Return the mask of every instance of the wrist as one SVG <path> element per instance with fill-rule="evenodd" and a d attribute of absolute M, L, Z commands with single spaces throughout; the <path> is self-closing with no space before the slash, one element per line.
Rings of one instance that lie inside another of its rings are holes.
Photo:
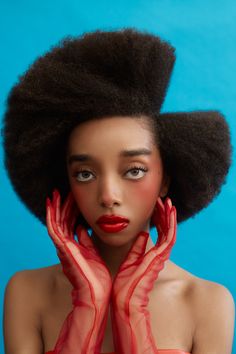
<path fill-rule="evenodd" d="M 64 338 L 63 349 L 62 354 L 67 354 L 68 350 L 70 346 L 71 337 L 72 338 L 77 347 L 79 353 L 84 354 L 97 354 L 101 352 L 102 343 L 104 338 L 105 332 L 109 311 L 109 302 L 108 300 L 102 304 L 91 301 L 90 296 L 84 297 L 79 295 L 78 289 L 73 289 L 71 293 L 73 305 L 73 309 L 66 319 L 64 326 L 64 331 L 61 336 Z M 57 344 L 60 348 L 61 343 Z"/>
<path fill-rule="evenodd" d="M 89 309 L 94 310 L 104 310 L 105 307 L 109 305 L 110 301 L 110 292 L 106 293 L 101 297 L 97 298 L 92 294 L 84 294 L 84 297 L 80 290 L 73 288 L 71 292 L 72 302 L 72 303 L 74 307 L 79 306 L 85 306 Z"/>
<path fill-rule="evenodd" d="M 112 302 L 111 313 L 112 326 L 113 340 L 116 352 L 122 354 L 140 354 L 144 353 L 157 354 L 156 344 L 153 335 L 151 327 L 150 314 L 147 308 L 141 306 L 139 307 L 130 305 L 124 306 L 124 302 L 120 307 L 118 301 Z"/>

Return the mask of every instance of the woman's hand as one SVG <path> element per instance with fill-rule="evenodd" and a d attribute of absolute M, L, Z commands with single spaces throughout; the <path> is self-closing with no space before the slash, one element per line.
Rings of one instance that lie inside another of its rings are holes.
<path fill-rule="evenodd" d="M 114 280 L 113 287 L 113 296 L 120 300 L 124 301 L 128 295 L 131 295 L 130 291 L 132 287 L 132 295 L 129 300 L 129 305 L 133 305 L 136 306 L 140 299 L 140 296 L 135 297 L 136 291 L 138 295 L 141 288 L 146 293 L 150 291 L 160 271 L 164 266 L 164 261 L 168 259 L 172 248 L 176 239 L 176 210 L 174 206 L 173 207 L 171 201 L 168 197 L 163 205 L 161 198 L 158 198 L 152 218 L 158 231 L 158 240 L 155 246 L 152 248 L 145 254 L 146 246 L 149 236 L 149 234 L 145 232 L 140 232 L 125 261 L 122 263 Z"/>
<path fill-rule="evenodd" d="M 60 194 L 55 190 L 53 195 L 52 203 L 47 197 L 47 215 L 46 217 L 48 232 L 55 246 L 63 268 L 63 271 L 73 286 L 72 295 L 72 300 L 74 307 L 65 320 L 63 325 L 57 342 L 53 352 L 56 354 L 73 354 L 76 352 L 83 354 L 95 354 L 100 353 L 105 331 L 108 316 L 110 296 L 112 287 L 112 279 L 109 270 L 95 248 L 87 230 L 79 226 L 76 231 L 79 243 L 74 240 L 74 228 L 76 219 L 79 214 L 71 192 L 61 209 L 60 204 Z"/>
<path fill-rule="evenodd" d="M 161 198 L 158 198 L 152 219 L 154 222 L 158 232 L 158 240 L 155 246 L 145 254 L 146 246 L 149 236 L 147 232 L 140 232 L 126 259 L 121 265 L 115 278 L 113 283 L 112 298 L 112 310 L 111 315 L 115 350 L 121 354 L 156 353 L 155 342 L 152 336 L 150 324 L 150 315 L 147 309 L 147 305 L 149 300 L 149 294 L 152 289 L 160 271 L 163 269 L 165 261 L 169 258 L 171 250 L 176 240 L 176 210 L 168 197 L 163 205 Z"/>
<path fill-rule="evenodd" d="M 94 246 L 94 245 L 86 229 L 79 225 L 76 230 L 79 243 L 74 239 L 74 226 L 79 213 L 71 191 L 68 195 L 62 208 L 60 208 L 60 195 L 58 191 L 54 189 L 52 203 L 51 203 L 49 198 L 47 198 L 47 217 L 46 217 L 48 232 L 56 248 L 65 274 L 75 289 L 79 291 L 80 297 L 84 294 L 88 295 L 89 292 L 94 301 L 103 301 L 105 295 L 106 298 L 112 286 L 112 282 L 110 273 L 105 263 Z"/>

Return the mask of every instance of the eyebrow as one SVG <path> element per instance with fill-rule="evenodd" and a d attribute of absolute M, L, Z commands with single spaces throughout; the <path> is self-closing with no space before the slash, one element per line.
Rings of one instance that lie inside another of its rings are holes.
<path fill-rule="evenodd" d="M 143 155 L 151 155 L 152 153 L 152 151 L 146 148 L 139 148 L 141 149 L 129 150 L 122 150 L 119 155 L 121 157 L 131 157 Z M 96 161 L 96 159 L 90 155 L 86 154 L 77 154 L 75 155 L 71 155 L 68 159 L 68 164 L 70 165 L 74 162 L 83 162 Z"/>

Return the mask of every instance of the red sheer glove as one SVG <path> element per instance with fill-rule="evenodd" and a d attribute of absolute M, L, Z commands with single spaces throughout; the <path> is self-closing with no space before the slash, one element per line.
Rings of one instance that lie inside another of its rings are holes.
<path fill-rule="evenodd" d="M 123 354 L 151 354 L 158 353 L 152 333 L 150 322 L 150 314 L 147 309 L 147 305 L 149 300 L 149 294 L 152 289 L 160 271 L 163 269 L 165 261 L 169 258 L 171 250 L 176 240 L 176 210 L 168 197 L 163 205 L 161 198 L 158 198 L 153 216 L 153 220 L 156 226 L 158 233 L 158 241 L 156 245 L 145 254 L 146 245 L 149 237 L 148 233 L 144 232 L 140 232 L 126 259 L 121 265 L 114 280 L 111 303 L 111 315 L 113 335 L 113 340 L 116 353 Z"/>
<path fill-rule="evenodd" d="M 47 197 L 47 224 L 48 232 L 55 246 L 65 274 L 73 286 L 72 295 L 73 309 L 67 317 L 64 323 L 54 350 L 54 354 L 72 354 L 76 353 L 87 354 L 93 354 L 100 353 L 108 316 L 109 304 L 112 285 L 111 275 L 104 262 L 94 247 L 93 243 L 86 230 L 79 226 L 76 231 L 79 243 L 75 241 L 73 232 L 78 211 L 71 192 L 60 211 L 60 194 L 55 190 L 53 194 L 52 204 Z"/>

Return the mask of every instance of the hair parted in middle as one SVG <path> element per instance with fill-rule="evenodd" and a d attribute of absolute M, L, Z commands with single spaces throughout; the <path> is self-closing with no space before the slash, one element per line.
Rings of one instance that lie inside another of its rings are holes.
<path fill-rule="evenodd" d="M 20 78 L 11 91 L 8 98 L 3 130 L 5 154 L 5 165 L 15 191 L 26 206 L 42 223 L 46 224 L 46 212 L 45 205 L 46 197 L 51 195 L 54 188 L 59 189 L 63 202 L 70 189 L 66 166 L 66 152 L 69 134 L 77 125 L 90 120 L 116 116 L 140 118 L 146 118 L 150 125 L 150 130 L 155 137 L 156 145 L 160 150 L 165 172 L 171 179 L 168 195 L 177 209 L 177 221 L 181 222 L 194 215 L 209 204 L 220 191 L 231 163 L 231 149 L 229 128 L 222 114 L 216 111 L 179 112 L 175 113 L 159 113 L 164 100 L 175 60 L 175 51 L 171 44 L 162 40 L 156 35 L 128 28 L 117 31 L 100 31 L 88 32 L 78 37 L 67 37 L 36 60 Z M 90 227 L 81 214 L 78 223 Z"/>

